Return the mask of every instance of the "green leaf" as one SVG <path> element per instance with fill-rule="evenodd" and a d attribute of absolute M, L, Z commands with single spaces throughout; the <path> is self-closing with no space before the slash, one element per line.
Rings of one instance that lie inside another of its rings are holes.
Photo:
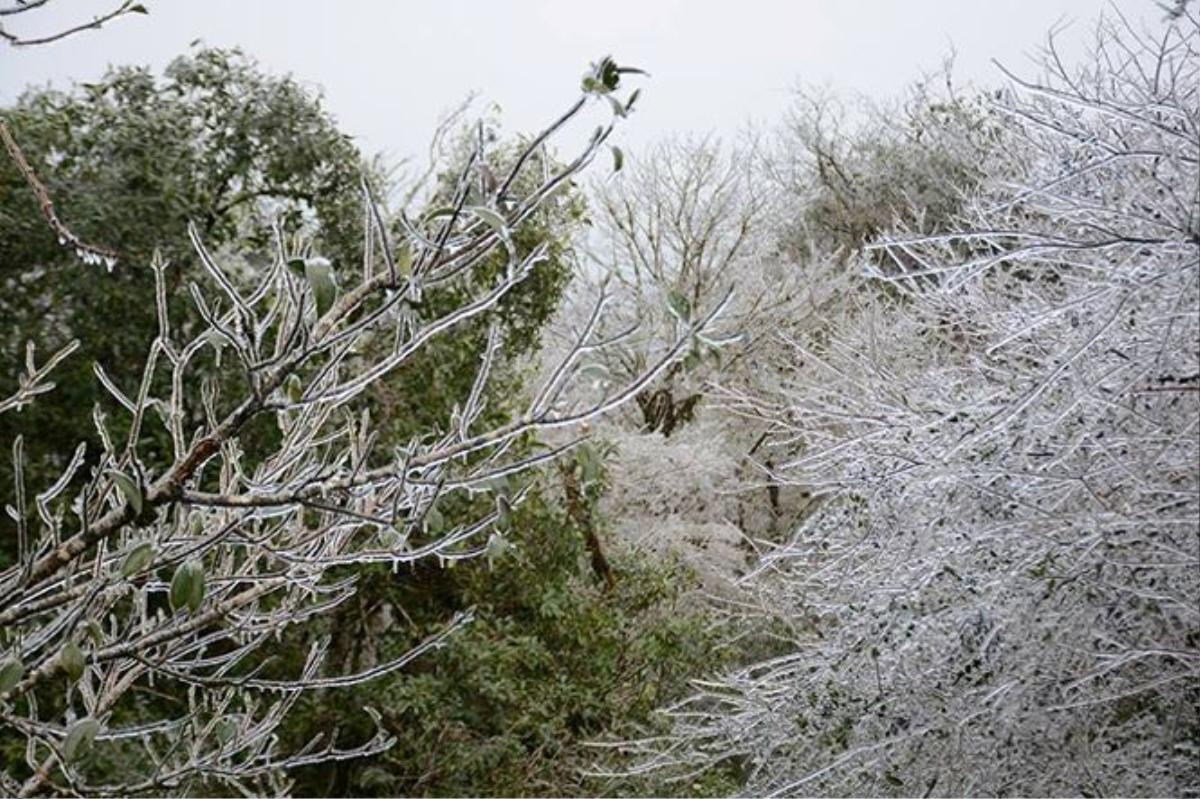
<path fill-rule="evenodd" d="M 577 461 L 580 467 L 582 483 L 586 486 L 595 484 L 600 481 L 603 475 L 602 463 L 595 451 L 591 446 L 584 444 L 577 448 Z"/>
<path fill-rule="evenodd" d="M 492 209 L 482 206 L 474 206 L 469 208 L 470 212 L 506 239 L 509 235 L 506 218 Z"/>
<path fill-rule="evenodd" d="M 194 614 L 200 607 L 205 597 L 206 589 L 205 576 L 201 566 L 197 562 L 196 566 L 197 570 L 192 584 L 192 588 L 187 600 L 189 611 Z"/>
<path fill-rule="evenodd" d="M 491 562 L 498 558 L 503 557 L 512 546 L 501 534 L 493 532 L 489 537 L 486 547 L 486 553 L 485 557 Z"/>
<path fill-rule="evenodd" d="M 0 663 L 0 694 L 6 693 L 13 689 L 20 681 L 24 674 L 24 667 L 20 660 L 13 656 L 9 656 Z"/>
<path fill-rule="evenodd" d="M 292 258 L 286 261 L 286 265 L 296 276 L 301 278 L 305 277 L 305 259 L 297 257 L 298 258 Z"/>
<path fill-rule="evenodd" d="M 62 747 L 64 757 L 69 761 L 83 756 L 90 750 L 94 740 L 100 729 L 99 722 L 91 718 L 85 718 L 74 723 L 68 732 Z"/>
<path fill-rule="evenodd" d="M 590 70 L 586 73 L 582 81 L 581 87 L 584 92 L 595 94 L 607 94 L 618 89 L 622 74 L 648 74 L 643 70 L 633 67 L 620 67 L 611 57 L 606 56 L 597 63 L 593 63 Z"/>
<path fill-rule="evenodd" d="M 205 577 L 202 564 L 196 560 L 190 560 L 180 565 L 176 570 L 171 583 L 169 598 L 172 609 L 176 610 L 187 605 L 190 613 L 195 613 L 199 608 L 205 596 Z"/>
<path fill-rule="evenodd" d="M 137 3 L 127 8 L 127 13 L 133 13 L 146 15 L 150 13 L 149 12 L 145 5 L 141 3 Z"/>
<path fill-rule="evenodd" d="M 218 742 L 223 745 L 228 743 L 238 731 L 238 724 L 233 718 L 227 717 L 223 717 L 215 724 L 214 731 Z"/>
<path fill-rule="evenodd" d="M 620 172 L 624 164 L 624 155 L 622 150 L 618 147 L 612 145 L 613 163 L 613 173 Z"/>
<path fill-rule="evenodd" d="M 305 260 L 305 275 L 313 291 L 318 317 L 323 316 L 333 304 L 338 294 L 338 290 L 331 262 L 326 258 L 316 257 Z"/>
<path fill-rule="evenodd" d="M 202 337 L 218 354 L 223 349 L 227 342 L 227 339 L 225 335 L 215 330 L 209 330 Z"/>
<path fill-rule="evenodd" d="M 611 57 L 607 57 L 602 60 L 598 71 L 600 81 L 606 91 L 614 91 L 619 85 L 621 71 Z"/>
<path fill-rule="evenodd" d="M 435 219 L 443 217 L 453 217 L 456 213 L 456 209 L 452 206 L 441 206 L 429 210 L 422 214 L 419 219 L 425 222 L 432 221 Z"/>
<path fill-rule="evenodd" d="M 691 314 L 691 304 L 685 295 L 675 289 L 668 292 L 667 299 L 668 307 L 672 314 L 682 321 L 689 321 Z"/>
<path fill-rule="evenodd" d="M 356 783 L 363 788 L 374 789 L 373 792 L 385 794 L 394 794 L 394 791 L 378 790 L 388 788 L 396 784 L 396 777 L 387 769 L 376 766 L 368 766 L 358 777 Z"/>
<path fill-rule="evenodd" d="M 432 534 L 438 534 L 445 528 L 445 520 L 443 515 L 435 505 L 430 507 L 426 513 L 424 521 L 426 531 Z"/>
<path fill-rule="evenodd" d="M 511 506 L 507 498 L 503 496 L 496 496 L 497 521 L 496 524 L 500 529 L 507 530 L 511 527 Z"/>
<path fill-rule="evenodd" d="M 412 274 L 412 249 L 406 241 L 400 247 L 395 257 L 397 270 L 405 278 L 411 278 Z"/>
<path fill-rule="evenodd" d="M 93 620 L 90 620 L 85 623 L 84 628 L 86 633 L 93 643 L 98 646 L 103 643 L 104 639 L 103 632 L 99 624 Z"/>
<path fill-rule="evenodd" d="M 286 395 L 291 402 L 296 403 L 301 400 L 303 393 L 303 386 L 299 376 L 291 373 L 285 382 L 285 391 Z"/>
<path fill-rule="evenodd" d="M 385 549 L 392 550 L 396 550 L 401 548 L 405 539 L 404 534 L 392 527 L 388 527 L 380 530 L 380 543 Z"/>
<path fill-rule="evenodd" d="M 640 96 L 641 90 L 636 88 L 631 94 L 624 107 L 627 115 L 632 110 L 635 103 Z"/>
<path fill-rule="evenodd" d="M 192 577 L 188 562 L 177 567 L 172 579 L 169 595 L 170 604 L 173 610 L 177 610 L 186 604 L 190 594 Z"/>
<path fill-rule="evenodd" d="M 78 681 L 82 676 L 86 665 L 83 652 L 75 642 L 71 641 L 65 645 L 59 657 L 59 662 L 64 671 L 72 682 Z"/>
<path fill-rule="evenodd" d="M 136 516 L 141 516 L 143 508 L 143 497 L 140 487 L 134 479 L 124 473 L 114 470 L 108 472 L 134 512 Z"/>
<path fill-rule="evenodd" d="M 155 554 L 155 547 L 147 541 L 137 546 L 127 555 L 120 572 L 122 578 L 127 578 L 145 569 L 151 562 Z"/>

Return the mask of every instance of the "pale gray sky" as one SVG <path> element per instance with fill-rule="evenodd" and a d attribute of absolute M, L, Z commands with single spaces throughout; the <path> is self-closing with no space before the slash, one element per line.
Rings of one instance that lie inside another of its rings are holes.
<path fill-rule="evenodd" d="M 1029 58 L 1053 26 L 1063 27 L 1061 42 L 1076 53 L 1098 13 L 1116 8 L 1133 20 L 1162 16 L 1152 0 L 780 0 L 511 0 L 506 2 L 342 0 L 145 0 L 151 15 L 127 17 L 98 32 L 85 32 L 55 45 L 19 50 L 0 47 L 0 102 L 10 102 L 26 84 L 96 79 L 108 63 L 148 63 L 159 69 L 197 38 L 210 45 L 240 46 L 273 72 L 288 72 L 323 89 L 330 109 L 367 152 L 383 151 L 390 159 L 422 154 L 440 113 L 473 91 L 500 106 L 506 131 L 537 129 L 572 100 L 586 63 L 604 54 L 651 71 L 637 112 L 626 127 L 623 142 L 633 146 L 671 133 L 712 131 L 733 136 L 748 120 L 773 121 L 789 103 L 789 88 L 799 82 L 881 98 L 895 95 L 924 71 L 936 69 L 953 44 L 959 83 L 997 83 L 993 57 L 1024 73 L 1032 69 Z M 58 0 L 13 30 L 30 35 L 82 20 L 113 6 L 117 0 Z"/>

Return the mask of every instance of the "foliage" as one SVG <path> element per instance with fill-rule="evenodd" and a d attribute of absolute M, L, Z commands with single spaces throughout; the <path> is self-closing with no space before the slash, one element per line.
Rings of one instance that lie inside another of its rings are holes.
<path fill-rule="evenodd" d="M 79 441 L 88 441 L 88 464 L 94 463 L 100 446 L 88 412 L 105 395 L 91 364 L 98 361 L 119 385 L 136 384 L 148 342 L 158 331 L 150 260 L 156 251 L 171 264 L 167 301 L 176 324 L 189 331 L 203 324 L 184 289 L 190 280 L 205 280 L 185 229 L 193 222 L 210 248 L 236 245 L 251 271 L 270 261 L 269 221 L 278 219 L 285 231 L 305 231 L 328 258 L 346 264 L 360 257 L 362 157 L 311 92 L 289 77 L 269 77 L 239 51 L 199 49 L 170 63 L 160 80 L 146 68 L 116 67 L 97 83 L 79 85 L 73 93 L 32 89 L 3 114 L 32 167 L 49 192 L 57 212 L 80 238 L 115 250 L 120 268 L 103 272 L 78 260 L 47 225 L 23 176 L 9 159 L 0 159 L 0 359 L 0 394 L 15 385 L 9 365 L 19 364 L 28 338 L 46 352 L 77 338 L 81 351 L 55 372 L 56 390 L 22 413 L 0 417 L 0 440 L 27 434 L 30 476 L 40 482 L 60 472 Z M 8 483 L 13 475 L 5 468 L 0 474 Z"/>
<path fill-rule="evenodd" d="M 978 94 L 957 94 L 951 81 L 952 63 L 947 63 L 941 73 L 913 84 L 904 102 L 885 105 L 866 103 L 856 116 L 849 114 L 836 98 L 814 91 L 798 90 L 776 151 L 767 159 L 770 179 L 789 200 L 789 213 L 780 235 L 785 249 L 802 261 L 857 254 L 877 236 L 900 223 L 926 233 L 943 232 L 956 223 L 964 198 L 997 166 L 999 128 L 985 96 Z M 935 78 L 944 77 L 945 91 L 935 88 Z"/>
<path fill-rule="evenodd" d="M 610 584 L 594 571 L 587 543 L 592 518 L 568 513 L 547 484 L 511 514 L 512 531 L 485 558 L 444 569 L 431 567 L 380 577 L 387 586 L 359 592 L 377 601 L 368 617 L 389 619 L 376 644 L 383 659 L 406 650 L 428 633 L 429 621 L 472 607 L 476 621 L 439 651 L 429 654 L 400 676 L 366 690 L 355 701 L 379 703 L 384 727 L 396 735 L 397 745 L 377 757 L 309 770 L 298 775 L 297 792 L 308 795 L 596 795 L 648 790 L 645 784 L 600 782 L 583 776 L 599 755 L 587 742 L 630 733 L 647 722 L 657 703 L 681 692 L 686 677 L 729 656 L 702 611 L 685 605 L 690 579 L 677 566 L 648 564 L 619 549 L 611 552 L 615 577 Z M 341 716 L 323 695 L 310 700 L 301 729 L 341 722 Z"/>
<path fill-rule="evenodd" d="M 969 96 L 925 78 L 905 102 L 849 115 L 831 98 L 801 92 L 777 147 L 676 139 L 634 155 L 604 145 L 638 98 L 624 83 L 639 71 L 604 57 L 584 73 L 577 100 L 535 137 L 501 139 L 489 122 L 464 127 L 418 181 L 391 210 L 384 178 L 295 80 L 266 76 L 240 52 L 197 49 L 158 76 L 128 67 L 67 93 L 33 89 L 3 113 L 0 170 L 0 360 L 22 370 L 0 375 L 1 478 L 10 496 L 0 528 L 0 791 L 6 794 L 631 795 L 1183 794 L 1200 785 L 1200 315 L 1200 20 L 1179 0 L 1155 37 L 1102 20 L 1090 64 L 1071 74 L 1050 42 L 1041 79 Z M 549 149 L 563 128 L 595 112 L 604 123 L 568 158 Z M 613 171 L 583 199 L 577 178 L 599 155 Z M 45 37 L 48 42 L 144 9 L 126 0 L 92 23 Z M 36 0 L 0 11 L 7 22 L 44 4 Z M 759 567 L 732 586 L 756 550 Z M 29 42 L 0 23 L 0 40 Z"/>
<path fill-rule="evenodd" d="M 540 252 L 540 268 L 501 300 L 492 319 L 464 322 L 454 338 L 437 341 L 372 387 L 366 399 L 385 442 L 403 442 L 452 416 L 475 382 L 480 350 L 487 344 L 490 327 L 497 325 L 504 345 L 496 354 L 490 384 L 481 396 L 480 424 L 508 424 L 521 413 L 528 377 L 521 358 L 538 343 L 542 326 L 559 302 L 573 263 L 572 241 L 583 214 L 582 202 L 570 183 L 550 197 L 509 237 L 512 249 L 520 260 Z M 488 587 L 481 581 L 465 586 L 460 576 L 473 570 L 467 564 L 458 569 L 422 568 L 398 580 L 387 566 L 374 567 L 364 574 L 352 603 L 335 611 L 327 631 L 336 631 L 331 649 L 333 661 L 376 660 L 381 649 L 404 651 L 439 627 L 450 614 L 486 603 L 473 596 Z M 501 143 L 481 125 L 464 129 L 455 141 L 416 219 L 432 217 L 456 202 L 473 207 L 488 200 L 481 182 L 468 185 L 464 197 L 455 196 L 464 166 L 479 158 L 476 168 L 488 181 L 510 170 L 529 142 Z M 413 311 L 418 319 L 434 319 L 459 306 L 504 273 L 508 253 L 500 251 L 480 262 L 467 279 L 428 290 Z M 369 735 L 356 702 L 328 703 L 319 695 L 305 712 L 299 712 L 283 726 L 284 733 L 303 743 L 314 729 L 337 727 Z M 322 766 L 301 777 L 297 789 L 303 793 L 357 793 L 369 786 L 348 783 L 351 774 L 361 774 L 366 766 L 348 763 L 338 767 Z M 538 494 L 525 500 L 544 509 L 539 515 L 518 510 L 524 525 L 551 525 L 525 534 L 524 538 L 569 536 Z M 481 635 L 503 646 L 506 640 L 482 616 L 456 640 L 455 648 L 472 645 Z M 417 755 L 402 746 L 374 767 L 373 775 L 411 769 Z M 523 577 L 533 587 L 572 567 L 573 561 L 544 560 Z M 457 501 L 440 504 L 437 512 L 451 524 L 481 511 L 477 502 Z M 362 701 L 398 693 L 408 677 L 397 673 L 372 684 Z M 301 659 L 313 636 L 313 630 L 284 640 L 294 659 Z M 419 753 L 423 760 L 436 756 L 439 770 L 452 760 L 445 747 Z M 398 622 L 402 618 L 412 629 L 379 630 L 381 612 Z M 512 695 L 514 705 L 535 705 L 540 701 L 534 692 Z M 514 184 L 518 192 L 536 188 L 531 169 Z M 511 592 L 511 585 L 495 581 L 488 590 L 500 598 Z M 540 152 L 536 169 L 562 168 Z M 402 211 L 391 229 L 402 235 L 407 215 Z M 514 443 L 516 451 L 530 453 L 531 440 Z M 382 348 L 379 340 L 366 344 L 367 354 Z M 486 775 L 477 774 L 477 783 L 483 793 Z M 481 136 L 484 150 L 476 152 Z M 402 617 L 389 609 L 402 608 Z M 560 552 L 552 546 L 545 554 Z"/>
<path fill-rule="evenodd" d="M 519 259 L 540 251 L 542 266 L 499 302 L 497 309 L 505 344 L 499 357 L 493 385 L 487 400 L 486 418 L 495 422 L 510 420 L 525 377 L 518 367 L 522 357 L 538 346 L 544 326 L 559 304 L 575 264 L 574 242 L 584 218 L 583 201 L 573 183 L 568 183 L 549 196 L 510 236 L 509 243 Z M 455 339 L 436 342 L 398 370 L 394 378 L 376 383 L 369 395 L 373 416 L 393 440 L 400 441 L 448 416 L 456 402 L 469 390 L 477 367 L 477 354 L 488 335 L 488 321 L 466 324 Z M 468 186 L 462 199 L 454 196 L 462 169 L 470 162 L 477 141 L 476 130 L 464 131 L 451 148 L 430 192 L 413 215 L 417 219 L 442 213 L 456 202 L 472 207 L 488 201 L 481 182 Z M 481 262 L 466 279 L 427 291 L 414 311 L 418 318 L 436 318 L 500 276 L 507 261 L 507 251 L 499 251 Z M 487 133 L 483 163 L 474 167 L 494 181 L 494 176 L 509 171 L 529 141 L 495 142 L 495 133 Z M 518 192 L 532 190 L 534 169 L 529 169 L 514 186 Z M 543 152 L 537 155 L 536 169 L 562 168 Z M 402 235 L 403 224 L 397 220 L 391 229 Z"/>
<path fill-rule="evenodd" d="M 551 196 L 591 162 L 623 115 L 608 101 L 617 84 L 600 64 L 604 91 L 585 91 L 559 118 L 531 140 L 482 205 L 466 206 L 470 187 L 483 179 L 484 146 L 478 146 L 458 179 L 449 213 L 425 217 L 393 237 L 369 192 L 359 209 L 368 218 L 364 256 L 353 269 L 277 238 L 272 260 L 254 273 L 230 268 L 208 250 L 200 227 L 189 226 L 189 237 L 207 279 L 186 292 L 203 324 L 181 325 L 168 304 L 171 269 L 161 258 L 151 259 L 157 330 L 137 382 L 102 381 L 128 427 L 115 435 L 104 414 L 93 415 L 102 449 L 91 469 L 76 456 L 53 484 L 26 488 L 22 437 L 13 443 L 18 564 L 0 571 L 0 627 L 8 688 L 0 697 L 6 739 L 23 739 L 22 762 L 6 763 L 1 786 L 12 793 L 282 792 L 289 788 L 288 771 L 311 763 L 377 754 L 395 743 L 380 719 L 375 735 L 348 750 L 327 730 L 295 751 L 283 749 L 276 731 L 305 692 L 362 684 L 402 669 L 471 621 L 470 612 L 454 617 L 421 644 L 376 665 L 329 674 L 330 636 L 313 638 L 301 665 L 275 658 L 275 641 L 353 599 L 362 567 L 470 560 L 492 551 L 489 536 L 530 494 L 529 486 L 500 487 L 578 445 L 535 446 L 541 432 L 575 428 L 629 400 L 670 366 L 722 311 L 723 302 L 697 313 L 678 341 L 637 377 L 586 403 L 565 400 L 584 355 L 605 345 L 589 325 L 508 423 L 489 423 L 484 402 L 504 339 L 500 324 L 489 325 L 472 385 L 450 415 L 398 445 L 384 445 L 363 401 L 367 391 L 431 343 L 492 312 L 542 264 L 547 246 L 520 257 L 511 238 Z M 525 189 L 518 179 L 542 143 L 593 104 L 611 116 L 562 167 L 549 166 Z M 505 252 L 503 267 L 456 306 L 433 319 L 416 312 L 429 292 L 467 280 L 497 252 Z M 184 412 L 190 379 L 200 382 L 200 414 Z M 152 427 L 169 441 L 167 452 L 147 452 Z M 460 507 L 465 515 L 443 516 L 442 504 Z"/>
<path fill-rule="evenodd" d="M 804 450 L 776 468 L 779 478 L 812 488 L 819 497 L 790 540 L 766 557 L 756 579 L 764 609 L 790 628 L 791 652 L 724 674 L 672 709 L 675 734 L 634 744 L 647 765 L 688 771 L 734 758 L 745 762 L 751 794 L 906 795 L 1179 795 L 1200 782 L 1200 616 L 1200 479 L 1198 321 L 1200 302 L 1200 103 L 1200 24 L 1189 16 L 1150 39 L 1116 23 L 1101 22 L 1091 65 L 1069 74 L 1051 49 L 1044 78 L 1001 93 L 990 112 L 1002 130 L 1001 153 L 1021 152 L 962 205 L 963 223 L 937 236 L 917 224 L 886 233 L 862 263 L 870 283 L 884 283 L 889 291 L 862 291 L 821 335 L 792 337 L 791 356 L 776 365 L 777 387 L 765 396 L 730 394 L 729 404 L 743 413 L 770 413 L 779 441 L 799 441 Z"/>

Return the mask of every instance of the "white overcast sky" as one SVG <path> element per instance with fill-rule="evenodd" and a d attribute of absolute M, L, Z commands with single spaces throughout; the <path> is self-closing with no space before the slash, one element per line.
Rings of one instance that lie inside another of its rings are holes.
<path fill-rule="evenodd" d="M 160 68 L 198 39 L 211 46 L 240 46 L 272 72 L 289 72 L 323 91 L 329 108 L 367 153 L 382 152 L 392 161 L 422 153 L 440 114 L 473 91 L 499 106 L 506 131 L 534 130 L 571 102 L 586 63 L 607 53 L 652 72 L 622 140 L 631 147 L 673 133 L 712 133 L 731 138 L 748 121 L 771 122 L 789 105 L 789 88 L 800 83 L 879 98 L 894 96 L 922 73 L 936 69 L 953 45 L 958 83 L 989 84 L 1001 80 L 992 58 L 1026 74 L 1033 70 L 1030 58 L 1053 26 L 1069 54 L 1078 53 L 1099 13 L 1116 9 L 1131 19 L 1155 23 L 1163 15 L 1152 0 L 708 0 L 476 0 L 145 0 L 150 15 L 126 17 L 98 32 L 88 31 L 54 45 L 19 50 L 0 47 L 0 103 L 12 102 L 25 85 L 95 80 L 109 63 L 145 63 Z M 31 35 L 82 21 L 115 5 L 117 0 L 56 0 L 21 23 L 9 22 L 13 32 Z"/>

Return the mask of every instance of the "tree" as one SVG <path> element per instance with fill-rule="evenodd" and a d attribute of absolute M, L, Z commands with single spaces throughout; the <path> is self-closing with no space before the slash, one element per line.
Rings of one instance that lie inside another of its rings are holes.
<path fill-rule="evenodd" d="M 278 234 L 271 263 L 256 273 L 223 269 L 194 224 L 188 234 L 209 284 L 190 283 L 187 293 L 203 323 L 192 331 L 176 326 L 167 300 L 172 268 L 161 258 L 152 259 L 157 329 L 138 381 L 105 380 L 104 387 L 126 416 L 127 434 L 117 437 L 106 413 L 93 413 L 102 448 L 94 468 L 82 469 L 82 448 L 56 482 L 35 493 L 24 485 L 22 438 L 14 440 L 15 499 L 10 512 L 18 532 L 18 563 L 0 573 L 0 628 L 2 635 L 0 710 L 9 736 L 23 741 L 23 761 L 5 764 L 5 792 L 143 793 L 221 789 L 280 792 L 287 787 L 287 770 L 308 763 L 378 752 L 392 744 L 386 731 L 348 751 L 326 734 L 289 753 L 281 750 L 275 731 L 303 692 L 350 686 L 396 671 L 471 620 L 469 611 L 411 650 L 358 672 L 331 676 L 323 667 L 330 640 L 315 640 L 300 668 L 292 673 L 271 658 L 271 643 L 290 629 L 328 612 L 355 595 L 354 568 L 377 563 L 455 562 L 492 552 L 504 540 L 495 528 L 528 494 L 520 475 L 573 449 L 578 439 L 551 448 L 519 447 L 543 430 L 571 428 L 622 404 L 663 373 L 716 318 L 725 302 L 697 314 L 678 342 L 635 379 L 587 402 L 563 403 L 564 390 L 601 342 L 589 326 L 516 417 L 499 425 L 484 424 L 481 399 L 504 340 L 494 324 L 480 353 L 476 380 L 451 416 L 394 447 L 383 447 L 362 401 L 366 392 L 438 338 L 490 313 L 540 266 L 545 246 L 519 257 L 512 240 L 531 215 L 591 161 L 617 122 L 616 109 L 573 159 L 518 190 L 524 170 L 548 165 L 535 154 L 545 141 L 598 100 L 605 109 L 627 70 L 605 58 L 588 73 L 581 97 L 529 144 L 493 184 L 483 172 L 487 142 L 481 139 L 459 176 L 451 207 L 408 226 L 402 239 L 389 235 L 382 211 L 367 192 L 360 211 L 368 221 L 364 257 L 353 267 L 299 250 Z M 471 275 L 497 251 L 507 254 L 496 278 L 433 319 L 419 315 L 424 297 Z M 192 423 L 183 410 L 186 380 L 201 371 L 202 418 Z M 142 454 L 152 426 L 162 426 L 170 443 L 161 467 Z M 163 718 L 143 698 L 169 685 L 178 711 Z M 476 513 L 468 522 L 447 524 L 439 506 L 458 500 Z M 90 781 L 109 757 L 121 761 L 119 782 L 101 785 Z M 487 184 L 483 204 L 466 205 L 470 187 Z M 380 351 L 366 345 L 372 335 L 392 342 Z M 67 491 L 77 472 L 83 488 Z"/>
<path fill-rule="evenodd" d="M 312 93 L 289 77 L 268 76 L 238 51 L 199 49 L 170 63 L 161 80 L 144 68 L 114 68 L 98 83 L 81 85 L 71 94 L 39 89 L 29 92 L 3 113 L 13 142 L 18 143 L 27 167 L 0 159 L 0 364 L 0 392 L 12 390 L 8 364 L 17 364 L 29 337 L 45 352 L 78 339 L 82 350 L 56 373 L 57 390 L 21 415 L 0 418 L 0 438 L 7 441 L 22 433 L 30 440 L 29 473 L 38 483 L 62 470 L 80 439 L 88 441 L 90 455 L 100 452 L 95 426 L 79 408 L 90 408 L 106 394 L 91 363 L 100 363 L 119 384 L 137 380 L 146 342 L 158 331 L 150 263 L 156 252 L 170 264 L 167 301 L 176 325 L 188 333 L 203 323 L 183 288 L 188 280 L 205 280 L 185 231 L 192 221 L 210 248 L 236 247 L 250 271 L 270 261 L 269 219 L 278 219 L 285 231 L 306 233 L 329 258 L 342 263 L 358 257 L 362 225 L 359 193 L 364 170 L 376 189 L 380 180 Z M 85 242 L 87 260 L 122 265 L 106 272 L 93 263 L 80 263 L 64 238 Z M 48 201 L 65 226 L 51 227 L 41 211 Z M 27 185 L 30 174 L 43 188 L 40 198 Z M 185 411 L 200 418 L 200 405 L 187 401 Z"/>
<path fill-rule="evenodd" d="M 870 245 L 860 299 L 820 335 L 792 337 L 792 357 L 777 366 L 778 389 L 764 396 L 730 396 L 730 405 L 772 417 L 779 439 L 799 441 L 804 449 L 775 472 L 817 492 L 818 499 L 789 540 L 764 559 L 753 583 L 788 644 L 785 652 L 701 684 L 692 697 L 666 710 L 676 722 L 672 736 L 633 743 L 644 768 L 703 769 L 721 761 L 742 767 L 749 792 L 760 795 L 1181 794 L 1200 783 L 1200 581 L 1200 438 L 1200 317 L 1200 103 L 1200 21 L 1186 12 L 1153 38 L 1113 21 L 1101 21 L 1090 65 L 1070 72 L 1050 45 L 1043 80 L 1020 80 L 994 100 L 1006 170 L 986 176 L 951 231 L 931 234 L 915 225 L 891 230 Z"/>
<path fill-rule="evenodd" d="M 603 366 L 615 378 L 635 373 L 673 340 L 679 327 L 687 325 L 694 308 L 702 307 L 736 283 L 739 295 L 726 318 L 738 329 L 761 329 L 764 315 L 784 303 L 760 281 L 757 267 L 764 262 L 762 224 L 768 202 L 747 165 L 753 153 L 728 149 L 709 139 L 662 141 L 607 181 L 594 181 L 591 192 L 597 228 L 592 256 L 621 297 L 620 314 L 608 323 L 615 329 L 638 320 L 641 333 L 622 347 L 613 349 Z M 663 382 L 637 398 L 643 432 L 661 431 L 665 437 L 691 419 L 701 398 L 706 370 L 697 368 L 732 339 L 697 341 L 685 362 L 676 363 Z"/>
<path fill-rule="evenodd" d="M 911 84 L 903 101 L 883 104 L 864 100 L 858 113 L 852 117 L 837 99 L 819 91 L 798 89 L 776 147 L 765 160 L 767 179 L 784 198 L 786 217 L 780 237 L 785 251 L 801 262 L 821 261 L 832 255 L 842 260 L 860 256 L 865 246 L 898 223 L 929 233 L 946 232 L 955 225 L 964 200 L 995 165 L 997 128 L 984 95 L 958 93 L 952 81 L 953 58 L 948 59 L 941 71 Z"/>

